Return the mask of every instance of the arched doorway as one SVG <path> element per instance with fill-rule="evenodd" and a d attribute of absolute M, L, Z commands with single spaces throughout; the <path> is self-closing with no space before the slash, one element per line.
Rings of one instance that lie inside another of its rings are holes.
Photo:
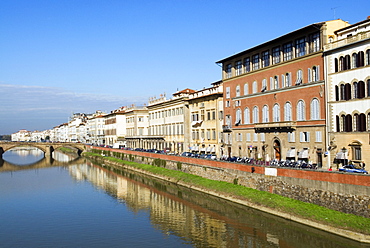
<path fill-rule="evenodd" d="M 281 159 L 281 149 L 280 142 L 279 140 L 275 140 L 273 144 L 274 151 L 275 157 L 274 155 L 275 159 L 280 161 Z"/>

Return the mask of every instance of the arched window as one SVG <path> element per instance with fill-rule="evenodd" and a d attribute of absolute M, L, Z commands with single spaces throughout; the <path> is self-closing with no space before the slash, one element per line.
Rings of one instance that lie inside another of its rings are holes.
<path fill-rule="evenodd" d="M 273 122 L 279 122 L 280 120 L 280 108 L 278 104 L 275 104 L 273 107 Z"/>
<path fill-rule="evenodd" d="M 338 115 L 336 117 L 336 132 L 340 132 L 340 119 Z"/>
<path fill-rule="evenodd" d="M 338 101 L 339 101 L 339 88 L 336 84 L 335 86 L 335 100 Z"/>
<path fill-rule="evenodd" d="M 275 89 L 279 89 L 279 85 L 278 76 L 275 76 L 274 79 L 274 87 Z"/>
<path fill-rule="evenodd" d="M 340 97 L 341 95 L 340 100 L 346 100 L 345 93 L 345 84 L 341 84 L 340 87 Z"/>
<path fill-rule="evenodd" d="M 357 68 L 358 66 L 358 58 L 357 53 L 353 53 L 352 56 L 352 68 Z"/>
<path fill-rule="evenodd" d="M 244 86 L 244 95 L 248 95 L 249 93 L 249 88 L 248 83 L 245 83 Z"/>
<path fill-rule="evenodd" d="M 264 105 L 262 109 L 262 122 L 264 123 L 269 122 L 269 116 L 268 109 L 267 105 Z"/>
<path fill-rule="evenodd" d="M 342 55 L 339 59 L 339 70 L 341 71 L 345 70 L 345 59 Z"/>
<path fill-rule="evenodd" d="M 256 105 L 253 109 L 253 123 L 259 123 L 258 108 Z"/>
<path fill-rule="evenodd" d="M 348 113 L 345 117 L 344 130 L 346 132 L 352 132 L 352 116 L 349 114 Z"/>
<path fill-rule="evenodd" d="M 250 112 L 248 107 L 244 109 L 244 124 L 250 124 Z"/>
<path fill-rule="evenodd" d="M 366 118 L 365 114 L 361 113 L 358 117 L 357 126 L 357 131 L 361 132 L 365 132 L 366 130 Z"/>
<path fill-rule="evenodd" d="M 354 96 L 352 97 L 356 98 L 354 99 L 359 98 L 358 95 L 358 84 L 359 83 L 355 82 L 353 84 L 353 90 Z"/>
<path fill-rule="evenodd" d="M 350 100 L 351 98 L 351 86 L 348 82 L 347 85 L 346 83 L 344 88 L 345 88 L 344 92 L 345 90 L 345 100 Z"/>
<path fill-rule="evenodd" d="M 262 85 L 261 92 L 263 92 L 267 90 L 267 80 L 265 79 L 262 80 Z"/>
<path fill-rule="evenodd" d="M 351 66 L 350 55 L 346 55 L 345 58 L 345 69 L 343 70 L 347 70 L 351 69 Z"/>
<path fill-rule="evenodd" d="M 370 94 L 370 79 L 368 79 L 367 82 L 367 95 L 369 98 Z"/>
<path fill-rule="evenodd" d="M 357 67 L 361 67 L 365 65 L 364 60 L 364 52 L 362 51 L 360 51 L 357 56 Z"/>
<path fill-rule="evenodd" d="M 335 72 L 338 72 L 338 60 L 336 57 L 334 60 L 335 68 Z"/>
<path fill-rule="evenodd" d="M 340 130 L 341 132 L 345 132 L 346 130 L 346 119 L 345 115 L 341 115 L 340 122 Z"/>
<path fill-rule="evenodd" d="M 285 79 L 286 85 L 287 87 L 291 86 L 291 74 L 290 73 L 286 73 L 285 75 Z"/>
<path fill-rule="evenodd" d="M 319 120 L 320 118 L 320 112 L 319 103 L 318 99 L 314 98 L 311 102 L 311 120 Z"/>
<path fill-rule="evenodd" d="M 360 99 L 365 97 L 365 83 L 363 81 L 359 81 L 358 84 L 358 98 L 360 98 Z"/>
<path fill-rule="evenodd" d="M 282 88 L 286 87 L 287 86 L 285 81 L 285 77 L 282 73 L 281 78 Z"/>
<path fill-rule="evenodd" d="M 295 84 L 298 85 L 300 85 L 302 82 L 302 78 L 303 74 L 302 76 L 302 70 L 298 70 L 297 73 L 297 79 Z"/>
<path fill-rule="evenodd" d="M 366 50 L 366 62 L 367 60 L 366 65 L 370 65 L 370 49 Z"/>
<path fill-rule="evenodd" d="M 240 87 L 238 84 L 236 87 L 236 97 L 239 97 L 240 95 Z"/>
<path fill-rule="evenodd" d="M 242 116 L 241 110 L 239 109 L 237 109 L 236 112 L 236 118 L 235 125 L 237 126 L 241 124 Z"/>
<path fill-rule="evenodd" d="M 312 81 L 315 82 L 320 80 L 319 77 L 319 66 L 314 66 L 312 69 Z"/>
<path fill-rule="evenodd" d="M 292 121 L 292 107 L 290 102 L 286 102 L 284 106 L 284 121 Z"/>
<path fill-rule="evenodd" d="M 257 81 L 254 81 L 252 85 L 252 93 L 257 93 Z"/>
<path fill-rule="evenodd" d="M 301 121 L 305 120 L 305 105 L 303 101 L 301 100 L 299 100 L 297 104 L 297 121 Z"/>

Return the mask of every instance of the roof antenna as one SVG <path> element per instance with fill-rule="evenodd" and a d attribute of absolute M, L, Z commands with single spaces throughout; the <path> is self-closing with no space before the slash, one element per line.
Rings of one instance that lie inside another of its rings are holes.
<path fill-rule="evenodd" d="M 333 11 L 333 20 L 337 19 L 336 18 L 336 9 L 339 7 L 334 7 L 330 9 Z"/>

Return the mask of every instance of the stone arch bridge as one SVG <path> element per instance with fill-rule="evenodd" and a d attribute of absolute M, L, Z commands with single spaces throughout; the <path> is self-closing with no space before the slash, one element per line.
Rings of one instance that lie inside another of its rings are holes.
<path fill-rule="evenodd" d="M 80 155 L 86 148 L 84 144 L 80 143 L 59 143 L 39 142 L 0 142 L 0 157 L 2 157 L 2 154 L 7 151 L 13 148 L 20 147 L 28 146 L 29 147 L 35 147 L 43 151 L 45 155 L 45 157 L 51 157 L 52 154 L 54 150 L 60 147 L 65 147 L 70 148 L 76 150 L 76 153 Z"/>

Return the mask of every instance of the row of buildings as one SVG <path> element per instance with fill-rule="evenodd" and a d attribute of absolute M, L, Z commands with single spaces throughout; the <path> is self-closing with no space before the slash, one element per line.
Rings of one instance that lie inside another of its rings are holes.
<path fill-rule="evenodd" d="M 345 159 L 349 159 L 357 163 L 366 163 L 370 159 L 370 19 L 370 18 L 352 25 L 340 19 L 311 24 L 216 62 L 222 67 L 222 79 L 209 87 L 199 91 L 187 89 L 174 93 L 169 100 L 164 94 L 157 98 L 151 98 L 145 106 L 140 107 L 132 106 L 120 108 L 106 114 L 97 112 L 91 115 L 77 115 L 69 122 L 47 131 L 51 141 L 71 141 L 111 145 L 119 143 L 128 147 L 166 150 L 176 153 L 187 151 L 199 153 L 213 153 L 219 156 L 229 156 L 250 157 L 267 161 L 272 159 L 281 160 L 289 159 L 310 161 L 321 167 L 327 168 L 335 162 Z"/>

